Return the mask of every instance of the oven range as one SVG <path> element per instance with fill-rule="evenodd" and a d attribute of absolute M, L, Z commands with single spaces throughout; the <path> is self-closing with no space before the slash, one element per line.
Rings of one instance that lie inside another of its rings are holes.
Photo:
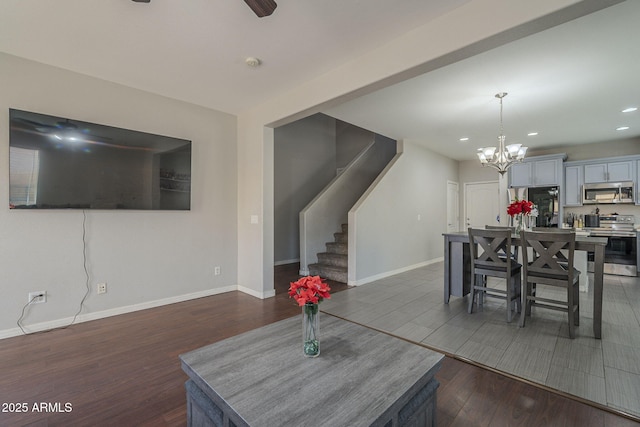
<path fill-rule="evenodd" d="M 607 237 L 608 241 L 605 250 L 605 256 L 604 273 L 609 274 L 631 276 L 636 276 L 638 272 L 637 233 L 634 223 L 634 216 L 630 215 L 623 215 L 612 214 L 599 216 L 599 227 L 589 228 L 590 235 L 596 237 Z M 590 261 L 593 255 L 589 253 Z"/>

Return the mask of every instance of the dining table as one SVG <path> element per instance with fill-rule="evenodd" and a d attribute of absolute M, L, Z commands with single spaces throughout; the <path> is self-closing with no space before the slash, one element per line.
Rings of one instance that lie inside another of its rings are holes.
<path fill-rule="evenodd" d="M 471 257 L 469 245 L 469 236 L 467 232 L 451 232 L 443 234 L 444 238 L 444 303 L 448 304 L 451 296 L 462 297 L 470 293 L 472 280 L 471 267 Z M 604 274 L 604 255 L 607 238 L 576 235 L 576 241 L 575 250 L 580 251 L 592 252 L 594 261 L 593 284 L 593 329 L 595 338 L 602 339 L 602 317 Z M 522 246 L 520 235 L 513 233 L 512 238 L 512 244 Z"/>

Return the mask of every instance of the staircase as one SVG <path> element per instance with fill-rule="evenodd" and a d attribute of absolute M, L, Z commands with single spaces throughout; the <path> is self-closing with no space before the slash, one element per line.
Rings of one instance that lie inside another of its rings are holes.
<path fill-rule="evenodd" d="M 348 224 L 342 224 L 342 231 L 334 234 L 334 241 L 325 243 L 327 252 L 317 253 L 318 263 L 309 265 L 309 273 L 314 276 L 317 275 L 325 279 L 328 279 L 343 283 L 348 283 Z"/>

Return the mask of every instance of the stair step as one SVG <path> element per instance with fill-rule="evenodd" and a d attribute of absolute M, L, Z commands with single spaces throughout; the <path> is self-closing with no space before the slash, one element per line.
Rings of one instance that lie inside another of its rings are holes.
<path fill-rule="evenodd" d="M 317 275 L 324 279 L 332 280 L 337 282 L 346 283 L 348 282 L 348 277 L 347 268 L 343 267 L 333 266 L 321 264 L 309 264 L 309 274 L 313 276 Z"/>
<path fill-rule="evenodd" d="M 326 245 L 327 252 L 331 253 L 340 254 L 348 254 L 348 247 L 347 243 L 339 242 L 327 242 Z"/>
<path fill-rule="evenodd" d="M 348 234 L 343 232 L 339 232 L 341 233 L 334 233 L 334 241 L 340 243 L 348 243 Z"/>
<path fill-rule="evenodd" d="M 348 224 L 346 223 L 341 225 L 342 233 L 348 234 Z"/>
<path fill-rule="evenodd" d="M 334 253 L 325 252 L 317 254 L 318 260 L 318 264 L 331 265 L 331 266 L 348 267 L 348 259 L 347 255 Z"/>

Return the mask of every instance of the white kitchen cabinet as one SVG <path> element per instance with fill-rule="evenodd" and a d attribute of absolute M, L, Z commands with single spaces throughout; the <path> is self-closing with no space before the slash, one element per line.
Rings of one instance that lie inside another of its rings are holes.
<path fill-rule="evenodd" d="M 563 194 L 564 194 L 564 206 L 582 206 L 582 187 L 584 179 L 583 178 L 583 165 L 576 165 L 574 166 L 565 166 L 565 182 Z"/>
<path fill-rule="evenodd" d="M 618 161 L 614 162 L 589 164 L 584 164 L 584 182 L 587 183 L 612 182 L 625 181 L 634 181 L 634 161 Z"/>

